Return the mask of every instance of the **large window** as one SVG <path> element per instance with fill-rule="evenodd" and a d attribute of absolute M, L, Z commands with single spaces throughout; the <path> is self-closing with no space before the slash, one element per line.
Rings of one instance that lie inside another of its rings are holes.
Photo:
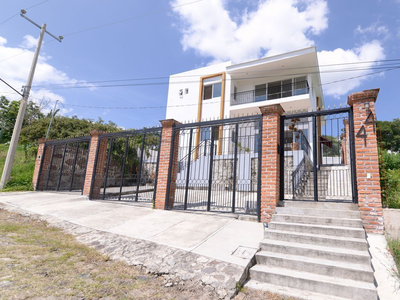
<path fill-rule="evenodd" d="M 307 94 L 308 92 L 307 85 L 306 76 L 304 76 L 302 77 L 294 78 L 294 89 L 293 94 L 296 95 Z"/>
<path fill-rule="evenodd" d="M 260 85 L 256 85 L 255 88 L 255 102 L 262 101 L 266 100 L 266 93 L 267 89 L 266 88 L 266 84 L 262 84 Z"/>
<path fill-rule="evenodd" d="M 201 141 L 210 140 L 211 140 L 211 127 L 202 127 L 200 131 Z M 218 140 L 219 138 L 219 128 L 217 125 L 215 128 L 214 140 Z"/>
<path fill-rule="evenodd" d="M 210 85 L 205 85 L 203 89 L 203 100 L 206 100 L 214 98 L 221 97 L 221 95 L 222 85 L 220 81 L 219 83 L 209 84 Z"/>

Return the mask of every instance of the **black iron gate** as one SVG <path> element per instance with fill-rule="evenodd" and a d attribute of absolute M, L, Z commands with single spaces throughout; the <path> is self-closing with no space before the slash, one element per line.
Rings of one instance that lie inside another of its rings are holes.
<path fill-rule="evenodd" d="M 283 116 L 281 120 L 281 143 L 281 192 L 281 199 L 292 200 L 338 201 L 348 201 L 357 202 L 355 176 L 355 165 L 354 134 L 351 108 L 342 108 L 337 109 Z"/>
<path fill-rule="evenodd" d="M 39 179 L 36 188 L 37 190 L 70 191 L 82 191 L 84 183 L 88 158 L 91 137 L 80 137 L 71 139 L 56 141 L 52 141 L 46 142 L 41 163 L 41 167 L 39 173 Z"/>
<path fill-rule="evenodd" d="M 94 199 L 135 201 L 150 202 L 154 201 L 155 193 L 157 186 L 157 177 L 161 138 L 161 128 L 148 129 L 133 131 L 104 134 L 99 136 L 99 146 L 95 161 L 95 167 L 90 198 Z M 97 183 L 100 182 L 99 187 Z"/>
<path fill-rule="evenodd" d="M 169 194 L 167 199 L 174 198 L 173 203 L 167 204 L 174 209 L 224 212 L 259 215 L 260 209 L 260 177 L 261 125 L 261 115 L 248 117 L 237 118 L 197 123 L 177 125 L 173 131 L 173 142 L 179 143 L 177 157 L 171 157 L 170 170 L 173 166 L 172 158 L 177 160 L 177 173 L 172 198 Z"/>

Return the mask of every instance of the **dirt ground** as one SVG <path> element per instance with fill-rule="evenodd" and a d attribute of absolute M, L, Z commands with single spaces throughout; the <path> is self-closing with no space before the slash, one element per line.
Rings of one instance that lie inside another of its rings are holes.
<path fill-rule="evenodd" d="M 76 241 L 73 236 L 65 233 L 59 229 L 51 227 L 45 222 L 34 220 L 26 216 L 8 212 L 0 208 L 0 299 L 108 299 L 194 299 L 198 300 L 207 299 L 218 299 L 216 294 L 198 283 L 188 281 L 183 285 L 166 287 L 164 278 L 148 275 L 137 267 L 127 265 L 121 262 L 113 261 L 95 250 Z M 278 300 L 283 299 L 277 295 L 244 289 L 234 298 L 238 300 L 253 299 L 265 299 Z"/>

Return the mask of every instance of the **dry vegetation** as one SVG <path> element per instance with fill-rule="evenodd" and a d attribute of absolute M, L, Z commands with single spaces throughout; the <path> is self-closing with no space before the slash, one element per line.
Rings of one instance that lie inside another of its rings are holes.
<path fill-rule="evenodd" d="M 161 299 L 217 299 L 216 294 L 206 291 L 204 287 L 196 283 L 188 282 L 183 285 L 165 287 L 164 278 L 145 274 L 139 268 L 130 266 L 120 262 L 112 261 L 95 250 L 77 242 L 74 237 L 63 232 L 59 229 L 48 226 L 47 223 L 9 212 L 0 209 L 0 299 Z M 235 299 L 267 299 L 280 300 L 279 296 L 243 289 Z"/>

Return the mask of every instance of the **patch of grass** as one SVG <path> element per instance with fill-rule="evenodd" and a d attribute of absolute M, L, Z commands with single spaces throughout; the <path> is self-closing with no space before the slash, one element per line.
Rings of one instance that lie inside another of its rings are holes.
<path fill-rule="evenodd" d="M 32 184 L 32 180 L 35 163 L 35 156 L 30 156 L 26 157 L 22 146 L 18 146 L 15 158 L 10 180 L 2 191 L 2 192 L 19 191 L 29 191 L 33 190 Z M 3 169 L 9 145 L 4 144 L 0 146 L 0 171 L 4 170 Z"/>
<path fill-rule="evenodd" d="M 391 253 L 394 259 L 397 269 L 397 274 L 396 274 L 400 281 L 400 239 L 391 238 L 387 238 L 388 246 L 389 250 Z"/>

